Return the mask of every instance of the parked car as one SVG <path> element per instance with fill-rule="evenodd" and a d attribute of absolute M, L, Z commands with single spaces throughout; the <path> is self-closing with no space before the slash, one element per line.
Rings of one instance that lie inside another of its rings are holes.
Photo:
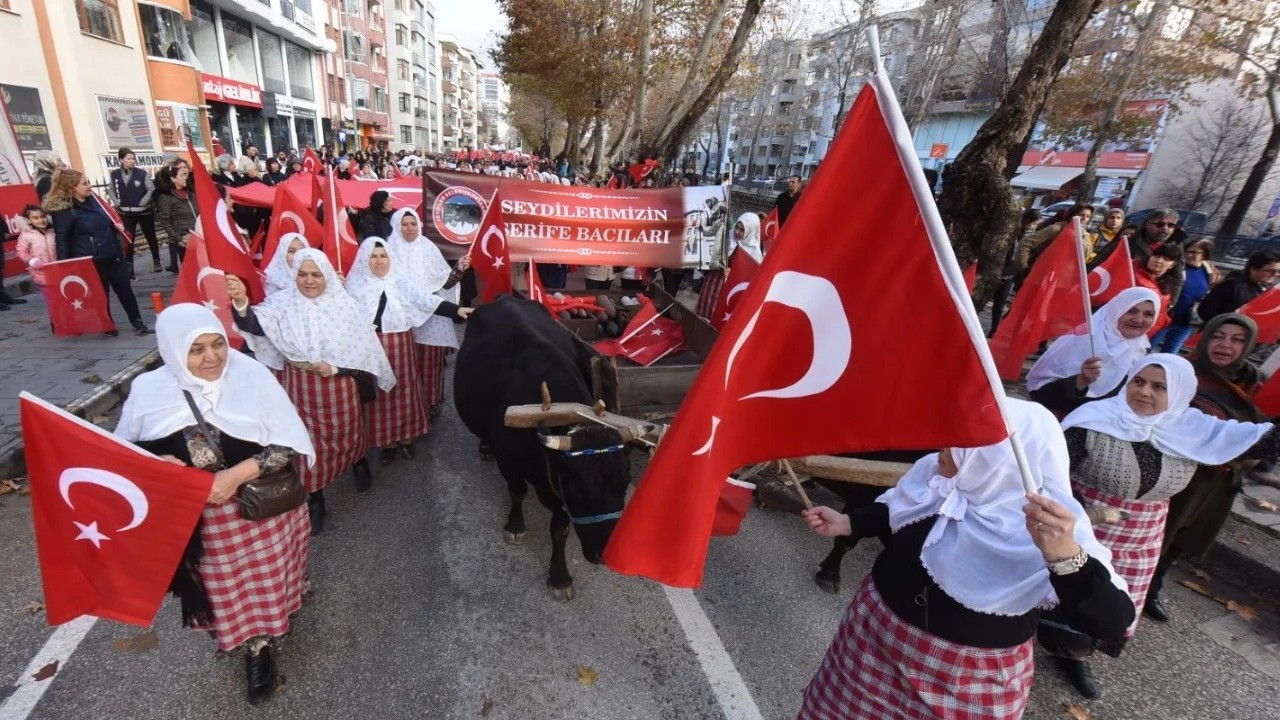
<path fill-rule="evenodd" d="M 1199 235 L 1205 233 L 1208 223 L 1208 216 L 1205 212 L 1179 209 L 1179 227 L 1189 235 Z M 1144 224 L 1148 216 L 1158 208 L 1149 208 L 1128 214 L 1124 224 L 1140 227 Z"/>
<path fill-rule="evenodd" d="M 1221 258 L 1226 264 L 1243 266 L 1251 255 L 1264 250 L 1280 251 L 1280 235 L 1270 235 L 1272 236 L 1250 238 L 1240 237 L 1235 238 L 1228 246 Z"/>
<path fill-rule="evenodd" d="M 1075 201 L 1062 201 L 1048 206 L 1040 210 L 1042 219 L 1047 220 L 1055 216 L 1059 213 L 1067 211 L 1076 204 Z M 1095 203 L 1093 206 L 1093 215 L 1089 223 L 1087 224 L 1086 229 L 1092 232 L 1097 230 L 1101 223 L 1104 216 L 1108 209 L 1107 205 L 1100 203 Z"/>

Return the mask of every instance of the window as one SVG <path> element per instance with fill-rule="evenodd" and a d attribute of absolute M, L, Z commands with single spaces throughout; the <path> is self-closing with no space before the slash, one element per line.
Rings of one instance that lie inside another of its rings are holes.
<path fill-rule="evenodd" d="M 378 87 L 374 87 L 374 102 L 373 109 L 377 112 L 384 113 L 388 111 L 388 104 L 385 89 Z"/>
<path fill-rule="evenodd" d="M 147 56 L 185 62 L 195 62 L 195 57 L 189 24 L 181 14 L 168 8 L 141 3 L 138 6 L 143 33 Z"/>
<path fill-rule="evenodd" d="M 265 90 L 278 93 L 287 93 L 287 88 L 281 39 L 273 34 L 259 30 L 258 41 L 258 48 L 261 55 L 262 73 L 262 86 Z"/>
<path fill-rule="evenodd" d="M 312 72 L 313 56 L 311 52 L 297 45 L 286 41 L 284 47 L 288 71 L 289 89 L 292 97 L 305 100 L 313 100 L 315 96 L 313 87 Z"/>
<path fill-rule="evenodd" d="M 410 102 L 411 96 L 407 93 L 399 93 L 399 111 L 406 113 L 410 111 Z"/>
<path fill-rule="evenodd" d="M 395 36 L 396 44 L 402 47 L 408 45 L 408 29 L 403 25 L 397 24 L 395 28 Z"/>
<path fill-rule="evenodd" d="M 343 0 L 342 5 L 346 14 L 357 17 L 363 17 L 364 9 L 364 0 Z"/>
<path fill-rule="evenodd" d="M 81 31 L 87 34 L 121 43 L 124 41 L 118 6 L 118 0 L 76 0 L 76 5 Z"/>
<path fill-rule="evenodd" d="M 222 13 L 223 34 L 225 39 L 227 59 L 226 76 L 253 84 L 258 84 L 258 79 L 253 40 L 253 27 L 246 22 L 227 13 Z"/>
<path fill-rule="evenodd" d="M 413 143 L 413 130 L 412 126 L 402 125 L 400 127 L 400 141 L 403 143 Z"/>
<path fill-rule="evenodd" d="M 404 81 L 410 81 L 410 66 L 408 61 L 403 59 L 397 60 L 397 75 L 399 80 Z"/>

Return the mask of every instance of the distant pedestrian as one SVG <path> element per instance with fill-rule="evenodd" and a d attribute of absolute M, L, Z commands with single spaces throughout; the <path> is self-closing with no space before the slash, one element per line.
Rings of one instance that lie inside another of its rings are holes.
<path fill-rule="evenodd" d="M 1065 217 L 1052 222 L 1042 223 L 1036 232 L 1024 238 L 1018 245 L 1015 257 L 1016 286 L 1020 286 L 1029 273 L 1032 266 L 1039 257 L 1061 233 L 1064 228 L 1076 217 L 1080 218 L 1082 228 L 1088 224 L 1092 217 L 1093 207 L 1086 203 L 1076 203 L 1068 211 Z M 1094 236 L 1086 231 L 1084 240 L 1085 246 L 1085 261 L 1090 262 L 1094 255 Z"/>
<path fill-rule="evenodd" d="M 1210 260 L 1213 250 L 1213 242 L 1206 239 L 1190 244 L 1184 252 L 1184 281 L 1181 292 L 1170 310 L 1170 324 L 1152 339 L 1153 345 L 1157 346 L 1160 352 L 1176 354 L 1180 351 L 1184 342 L 1190 337 L 1199 318 L 1195 309 L 1209 291 L 1220 279 Z"/>
<path fill-rule="evenodd" d="M 371 193 L 368 207 L 362 212 L 358 226 L 358 240 L 362 241 L 370 237 L 376 237 L 386 239 L 390 238 L 392 234 L 392 225 L 391 218 L 393 211 L 393 207 L 389 192 L 382 190 L 377 190 Z"/>
<path fill-rule="evenodd" d="M 229 154 L 221 154 L 215 160 L 215 172 L 212 176 L 214 182 L 222 186 L 237 187 L 242 183 L 240 176 L 236 173 L 236 159 Z"/>
<path fill-rule="evenodd" d="M 785 222 L 800 197 L 802 189 L 802 178 L 798 175 L 792 175 L 788 180 L 788 185 L 787 190 L 779 194 L 775 202 L 775 206 L 778 212 L 778 220 L 780 228 Z"/>
<path fill-rule="evenodd" d="M 1256 253 L 1249 258 L 1244 269 L 1231 272 L 1201 300 L 1199 307 L 1199 317 L 1206 323 L 1218 315 L 1234 312 L 1272 287 L 1280 275 L 1280 252 L 1265 250 Z"/>
<path fill-rule="evenodd" d="M 158 185 L 161 188 L 156 198 L 156 217 L 158 226 L 167 234 L 170 251 L 170 272 L 177 272 L 179 262 L 184 259 L 187 237 L 194 230 L 198 214 L 198 207 L 190 180 L 190 166 L 185 162 L 176 162 L 164 170 Z"/>
<path fill-rule="evenodd" d="M 1016 254 L 1020 246 L 1032 232 L 1041 219 L 1041 213 L 1035 209 L 1028 209 L 1023 212 L 1021 221 L 1020 232 L 1010 244 L 1002 271 L 1000 282 L 995 291 L 991 308 L 991 322 L 988 337 L 993 337 L 1005 313 L 1005 306 L 1015 287 L 1015 278 L 1017 274 Z"/>
<path fill-rule="evenodd" d="M 1179 246 L 1179 259 L 1171 271 L 1179 282 L 1173 289 L 1174 298 L 1180 295 L 1183 264 L 1180 253 L 1187 236 L 1179 226 L 1180 218 L 1178 211 L 1171 209 L 1159 209 L 1150 213 L 1140 227 L 1128 239 L 1131 256 L 1143 264 L 1157 249 L 1166 244 L 1174 244 Z M 1100 249 L 1090 261 L 1095 267 L 1105 261 L 1119 244 L 1114 242 Z"/>
<path fill-rule="evenodd" d="M 1140 287 L 1146 287 L 1156 292 L 1160 297 L 1160 303 L 1154 323 L 1148 332 L 1148 337 L 1152 337 L 1161 332 L 1171 322 L 1170 311 L 1176 296 L 1174 292 L 1184 284 L 1182 276 L 1173 272 L 1174 265 L 1182 261 L 1183 255 L 1181 245 L 1169 244 L 1156 249 L 1145 261 L 1133 260 L 1135 282 Z"/>
<path fill-rule="evenodd" d="M 275 186 L 287 179 L 282 169 L 282 162 L 276 158 L 270 158 L 266 164 L 266 171 L 262 176 L 262 181 L 268 185 Z"/>
<path fill-rule="evenodd" d="M 63 162 L 59 154 L 51 150 L 44 150 L 35 152 L 33 163 L 35 170 L 34 178 L 35 190 L 42 203 L 52 186 L 52 178 L 54 173 L 63 167 Z"/>
<path fill-rule="evenodd" d="M 153 201 L 155 190 L 153 179 L 147 171 L 137 166 L 135 153 L 130 148 L 123 148 L 117 153 L 121 167 L 111 170 L 110 181 L 118 212 L 123 223 L 125 232 L 135 238 L 140 227 L 150 249 L 153 262 L 153 273 L 162 271 Z M 133 276 L 134 243 L 129 243 L 126 258 Z"/>
<path fill-rule="evenodd" d="M 1098 230 L 1095 242 L 1095 252 L 1100 251 L 1111 244 L 1119 236 L 1124 225 L 1125 213 L 1121 208 L 1111 208 L 1106 213 Z"/>

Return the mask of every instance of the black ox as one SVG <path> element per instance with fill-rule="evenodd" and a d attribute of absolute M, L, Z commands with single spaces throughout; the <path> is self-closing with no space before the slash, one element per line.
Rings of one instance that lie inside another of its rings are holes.
<path fill-rule="evenodd" d="M 510 510 L 503 530 L 506 543 L 521 544 L 526 528 L 522 503 L 530 485 L 541 503 L 551 512 L 550 535 L 553 547 L 547 584 L 559 599 L 570 600 L 576 593 L 566 564 L 565 542 L 572 523 L 587 561 L 598 564 L 624 504 L 631 473 L 626 445 L 631 438 L 612 428 L 589 423 L 560 431 L 510 428 L 503 422 L 507 407 L 540 403 L 543 382 L 556 402 L 575 402 L 590 405 L 594 400 L 589 380 L 589 350 L 549 316 L 543 305 L 507 296 L 477 308 L 469 319 L 464 340 L 458 354 L 454 378 L 454 401 L 462 421 L 494 458 L 510 492 Z"/>

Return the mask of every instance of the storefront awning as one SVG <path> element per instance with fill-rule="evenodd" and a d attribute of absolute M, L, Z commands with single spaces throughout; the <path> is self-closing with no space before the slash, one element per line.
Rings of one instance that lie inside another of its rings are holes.
<path fill-rule="evenodd" d="M 1135 169 L 1107 168 L 1099 168 L 1096 172 L 1097 176 L 1101 177 L 1122 178 L 1135 178 L 1143 171 Z"/>
<path fill-rule="evenodd" d="M 1057 190 L 1083 173 L 1083 168 L 1055 166 L 1033 166 L 1013 177 L 1010 181 L 1012 185 L 1028 189 L 1047 190 Z"/>

